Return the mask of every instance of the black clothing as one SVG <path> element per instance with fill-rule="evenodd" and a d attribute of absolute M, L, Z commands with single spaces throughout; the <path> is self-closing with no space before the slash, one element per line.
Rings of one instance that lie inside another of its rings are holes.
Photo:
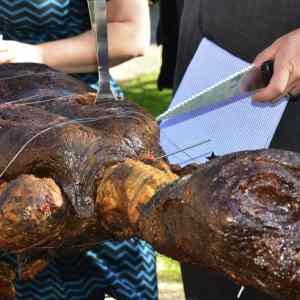
<path fill-rule="evenodd" d="M 241 1 L 233 0 L 185 0 L 181 21 L 175 77 L 174 90 L 176 90 L 203 36 L 205 36 L 223 48 L 248 62 L 252 62 L 256 55 L 269 46 L 278 38 L 287 33 L 300 27 L 300 0 L 245 0 Z M 182 271 L 186 295 L 188 300 L 231 300 L 236 298 L 239 288 L 223 277 L 193 266 L 182 264 Z M 300 152 L 300 101 L 293 103 L 289 103 L 287 108 L 271 143 L 271 147 Z M 272 298 L 247 287 L 240 300 L 266 300 Z M 205 76 L 205 69 L 201 75 Z"/>
<path fill-rule="evenodd" d="M 172 89 L 176 63 L 178 39 L 179 33 L 180 19 L 183 7 L 183 0 L 160 0 L 160 19 L 158 29 L 158 44 L 161 44 L 163 46 L 162 51 L 162 63 L 160 72 L 157 84 L 160 90 L 167 88 Z"/>
<path fill-rule="evenodd" d="M 203 36 L 207 37 L 223 48 L 229 51 L 235 55 L 249 62 L 253 61 L 256 55 L 269 46 L 278 38 L 287 33 L 295 29 L 300 28 L 300 0 L 245 0 L 241 1 L 233 0 L 184 0 L 184 6 L 181 20 L 177 59 L 175 89 L 177 87 Z"/>

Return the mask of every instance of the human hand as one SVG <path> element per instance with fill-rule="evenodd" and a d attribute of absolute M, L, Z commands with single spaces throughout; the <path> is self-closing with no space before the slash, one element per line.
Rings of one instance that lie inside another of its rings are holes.
<path fill-rule="evenodd" d="M 274 60 L 274 74 L 268 86 L 255 94 L 252 100 L 261 101 L 273 101 L 289 93 L 293 95 L 297 95 L 300 94 L 300 29 L 283 36 L 274 42 L 271 46 L 266 49 L 256 57 L 254 64 L 259 68 L 265 61 Z"/>
<path fill-rule="evenodd" d="M 0 64 L 7 63 L 23 63 L 27 62 L 36 63 L 43 63 L 43 59 L 42 52 L 39 46 L 37 45 L 33 45 L 14 41 L 10 41 L 2 40 L 4 41 L 0 41 Z"/>

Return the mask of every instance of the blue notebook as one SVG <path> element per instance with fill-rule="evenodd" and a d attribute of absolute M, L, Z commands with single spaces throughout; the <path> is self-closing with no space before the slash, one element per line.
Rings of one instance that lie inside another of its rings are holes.
<path fill-rule="evenodd" d="M 244 150 L 252 150 L 268 148 L 274 135 L 287 104 L 287 100 L 285 97 L 275 104 L 267 103 L 258 103 L 252 102 L 251 98 L 244 98 L 217 108 L 212 109 L 200 114 L 195 118 L 188 118 L 184 121 L 173 125 L 169 127 L 163 127 L 164 123 L 161 124 L 161 145 L 167 154 L 173 153 L 190 146 L 203 142 L 204 144 L 169 157 L 170 162 L 182 165 L 183 166 L 192 163 L 205 163 L 213 153 L 217 156 Z M 181 102 L 229 76 L 243 69 L 250 64 L 234 56 L 207 39 L 203 39 L 190 64 L 174 97 L 171 106 L 175 105 Z"/>

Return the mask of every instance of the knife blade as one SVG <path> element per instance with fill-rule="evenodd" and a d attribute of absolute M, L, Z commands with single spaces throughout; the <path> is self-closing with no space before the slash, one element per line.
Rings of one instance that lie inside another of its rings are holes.
<path fill-rule="evenodd" d="M 221 103 L 226 104 L 236 99 L 243 98 L 250 96 L 262 88 L 266 87 L 269 83 L 273 75 L 273 61 L 267 61 L 259 68 L 253 65 L 250 66 L 236 73 L 195 95 L 175 106 L 167 110 L 156 118 L 157 121 L 161 121 L 185 114 L 203 108 Z"/>

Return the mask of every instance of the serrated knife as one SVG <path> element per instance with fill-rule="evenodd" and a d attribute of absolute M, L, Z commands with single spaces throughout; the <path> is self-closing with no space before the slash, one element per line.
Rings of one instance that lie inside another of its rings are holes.
<path fill-rule="evenodd" d="M 161 121 L 174 118 L 199 109 L 214 105 L 230 102 L 236 99 L 247 97 L 252 95 L 260 89 L 266 87 L 269 83 L 273 75 L 273 61 L 267 61 L 259 68 L 253 65 L 250 66 L 234 74 L 212 86 L 195 95 L 181 103 L 169 109 L 157 117 L 156 121 Z"/>

